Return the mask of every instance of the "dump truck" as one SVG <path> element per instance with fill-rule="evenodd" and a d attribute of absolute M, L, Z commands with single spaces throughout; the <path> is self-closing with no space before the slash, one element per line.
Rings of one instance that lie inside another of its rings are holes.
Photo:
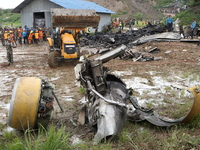
<path fill-rule="evenodd" d="M 79 59 L 80 55 L 80 31 L 84 30 L 86 27 L 90 27 L 97 28 L 99 24 L 100 18 L 101 17 L 96 14 L 95 10 L 75 9 L 53 8 L 55 9 L 51 9 L 52 25 L 55 31 L 52 38 L 48 38 L 49 48 L 49 52 L 48 63 L 50 67 L 54 68 L 58 66 L 60 61 Z"/>

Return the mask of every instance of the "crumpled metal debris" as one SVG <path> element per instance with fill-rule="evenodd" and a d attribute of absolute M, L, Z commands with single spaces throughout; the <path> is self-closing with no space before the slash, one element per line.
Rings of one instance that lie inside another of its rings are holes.
<path fill-rule="evenodd" d="M 178 33 L 168 32 L 163 33 L 157 34 L 146 36 L 139 38 L 132 43 L 133 45 L 137 45 L 145 43 L 151 41 L 176 41 L 181 39 L 181 35 Z"/>
<path fill-rule="evenodd" d="M 86 91 L 87 101 L 84 101 L 87 103 L 81 111 L 82 115 L 79 115 L 79 122 L 80 120 L 82 125 L 86 122 L 81 117 L 87 117 L 89 122 L 93 127 L 97 127 L 97 131 L 94 137 L 94 144 L 98 143 L 104 139 L 112 139 L 116 137 L 120 134 L 125 123 L 126 119 L 136 122 L 147 121 L 157 126 L 166 127 L 174 125 L 178 123 L 187 123 L 192 119 L 200 114 L 200 86 L 195 86 L 188 89 L 194 96 L 194 103 L 188 115 L 184 116 L 179 119 L 175 120 L 168 118 L 163 118 L 157 114 L 154 108 L 150 109 L 143 108 L 138 104 L 137 99 L 132 96 L 130 89 L 127 89 L 125 83 L 119 78 L 114 75 L 109 73 L 109 68 L 103 67 L 103 63 L 104 63 L 116 57 L 126 50 L 126 46 L 122 45 L 123 46 L 118 47 L 112 51 L 108 51 L 108 52 L 101 55 L 96 55 L 86 58 L 82 59 L 82 63 L 77 65 L 75 68 L 76 78 L 80 81 L 82 86 L 84 87 Z M 87 105 L 87 109 L 85 108 Z"/>
<path fill-rule="evenodd" d="M 130 48 L 134 45 L 137 45 L 134 43 L 133 42 L 142 37 L 165 32 L 165 26 L 160 25 L 152 25 L 150 24 L 146 26 L 137 30 L 128 31 L 125 33 L 118 32 L 116 33 L 105 34 L 101 33 L 87 36 L 81 39 L 81 46 L 97 47 L 106 48 L 115 48 L 123 44 Z"/>

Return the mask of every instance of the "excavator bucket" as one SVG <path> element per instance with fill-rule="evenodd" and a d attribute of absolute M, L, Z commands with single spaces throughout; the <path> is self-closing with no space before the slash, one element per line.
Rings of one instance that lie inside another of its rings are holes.
<path fill-rule="evenodd" d="M 76 28 L 81 28 L 90 27 L 97 28 L 99 24 L 100 18 L 101 17 L 97 15 L 95 10 L 77 9 L 73 9 L 57 8 L 53 8 L 52 10 L 51 8 L 52 23 L 53 27 L 59 27 Z"/>

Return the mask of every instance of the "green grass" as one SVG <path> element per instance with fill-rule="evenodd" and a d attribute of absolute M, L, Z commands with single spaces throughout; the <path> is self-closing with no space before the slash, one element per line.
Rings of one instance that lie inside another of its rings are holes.
<path fill-rule="evenodd" d="M 80 89 L 79 87 L 79 91 L 81 94 L 85 94 L 85 90 L 82 86 Z"/>
<path fill-rule="evenodd" d="M 16 135 L 12 132 L 5 132 L 3 136 L 5 145 L 1 147 L 3 148 L 1 149 L 12 150 L 65 150 L 65 149 L 69 150 L 74 148 L 69 144 L 69 135 L 66 131 L 66 129 L 63 125 L 62 127 L 58 129 L 54 126 L 50 126 L 48 130 L 45 130 L 45 129 L 41 127 L 38 131 L 28 130 L 27 129 L 24 133 L 24 136 L 18 136 Z"/>
<path fill-rule="evenodd" d="M 65 123 L 58 128 L 54 125 L 52 125 L 46 130 L 41 127 L 38 131 L 30 130 L 26 130 L 23 134 L 19 135 L 11 132 L 5 132 L 2 137 L 1 141 L 3 141 L 0 145 L 0 149 L 4 150 L 68 150 L 72 149 L 83 150 L 118 150 L 116 149 L 125 150 L 129 149 L 140 150 L 152 150 L 156 149 L 163 150 L 168 149 L 172 150 L 174 149 L 178 150 L 187 149 L 194 149 L 199 147 L 199 143 L 200 141 L 198 132 L 196 132 L 200 126 L 200 117 L 194 118 L 190 124 L 179 125 L 167 128 L 162 128 L 153 126 L 146 122 L 137 123 L 129 122 L 127 121 L 120 136 L 118 140 L 113 142 L 100 143 L 97 145 L 93 145 L 91 139 L 86 137 L 83 138 L 81 143 L 76 145 L 71 145 L 69 138 L 76 133 L 71 132 L 70 135 L 66 130 Z"/>

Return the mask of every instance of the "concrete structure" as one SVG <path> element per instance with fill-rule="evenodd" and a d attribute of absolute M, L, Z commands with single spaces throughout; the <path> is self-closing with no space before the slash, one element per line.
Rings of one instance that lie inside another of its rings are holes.
<path fill-rule="evenodd" d="M 32 27 L 51 27 L 51 20 L 50 9 L 53 8 L 57 8 L 76 9 L 94 9 L 99 16 L 101 17 L 100 22 L 98 27 L 98 31 L 101 31 L 103 27 L 103 26 L 109 24 L 111 20 L 111 14 L 115 12 L 113 12 L 103 7 L 92 2 L 85 1 L 79 0 L 25 0 L 15 8 L 12 11 L 12 13 L 20 13 L 22 26 L 23 28 L 26 24 L 29 28 Z"/>

